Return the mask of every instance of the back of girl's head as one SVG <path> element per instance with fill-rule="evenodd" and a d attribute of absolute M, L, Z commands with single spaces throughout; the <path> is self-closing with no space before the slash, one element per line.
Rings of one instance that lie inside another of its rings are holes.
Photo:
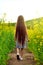
<path fill-rule="evenodd" d="M 24 25 L 24 18 L 22 15 L 18 16 L 17 23 L 17 24 L 21 24 L 21 26 L 23 22 Z"/>

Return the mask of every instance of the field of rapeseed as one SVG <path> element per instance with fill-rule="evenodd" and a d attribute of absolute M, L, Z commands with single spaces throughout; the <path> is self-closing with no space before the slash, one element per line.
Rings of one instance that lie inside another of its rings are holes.
<path fill-rule="evenodd" d="M 0 24 L 0 65 L 6 65 L 8 63 L 6 61 L 9 59 L 8 54 L 9 53 L 13 50 L 14 47 L 15 49 L 14 38 L 14 29 L 13 31 L 14 27 L 13 26 L 3 25 L 5 24 Z"/>
<path fill-rule="evenodd" d="M 26 22 L 26 24 L 28 29 L 27 30 L 28 34 L 28 38 L 30 38 L 30 42 L 28 42 L 28 49 L 30 49 L 30 50 L 34 55 L 35 59 L 39 61 L 41 63 L 43 63 L 43 18 L 38 19 L 36 20 L 37 19 L 33 20 L 32 20 L 29 22 L 30 21 Z M 6 24 L 5 26 L 5 23 L 1 24 L 0 22 L 0 65 L 6 65 L 8 63 L 6 62 L 9 58 L 8 55 L 15 47 L 14 34 L 15 36 L 14 32 L 15 34 L 15 26 L 14 25 Z M 32 21 L 32 22 L 31 23 L 31 21 Z"/>
<path fill-rule="evenodd" d="M 33 24 L 33 29 L 28 30 L 28 34 L 30 39 L 30 42 L 28 44 L 28 48 L 33 52 L 35 59 L 39 61 L 41 63 L 43 63 L 43 17 L 42 19 L 38 21 L 34 21 Z M 41 64 L 40 63 L 40 65 L 41 65 Z"/>

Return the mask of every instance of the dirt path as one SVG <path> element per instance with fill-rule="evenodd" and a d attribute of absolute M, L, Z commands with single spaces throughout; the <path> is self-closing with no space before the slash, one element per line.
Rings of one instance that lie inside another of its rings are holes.
<path fill-rule="evenodd" d="M 11 57 L 8 62 L 8 65 L 36 65 L 36 60 L 35 62 L 34 57 L 32 53 L 29 53 L 25 51 L 23 57 L 24 58 L 23 61 L 18 61 L 16 58 L 16 54 L 17 53 L 13 52 L 8 55 Z"/>

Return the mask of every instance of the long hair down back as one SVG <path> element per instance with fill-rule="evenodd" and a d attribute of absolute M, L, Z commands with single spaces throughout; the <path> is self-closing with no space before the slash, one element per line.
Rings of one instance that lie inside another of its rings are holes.
<path fill-rule="evenodd" d="M 21 15 L 20 15 L 17 20 L 16 31 L 15 36 L 16 40 L 18 37 L 18 42 L 24 44 L 25 40 L 25 36 L 27 35 L 26 26 L 25 27 L 24 17 Z"/>

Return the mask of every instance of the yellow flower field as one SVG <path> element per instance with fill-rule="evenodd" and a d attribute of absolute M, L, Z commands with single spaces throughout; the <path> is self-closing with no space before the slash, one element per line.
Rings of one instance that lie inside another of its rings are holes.
<path fill-rule="evenodd" d="M 30 20 L 34 22 L 32 23 L 30 23 L 30 28 L 28 23 L 30 22 L 27 23 L 26 21 L 26 26 L 28 24 L 27 28 L 28 38 L 30 41 L 28 43 L 28 49 L 30 49 L 30 50 L 34 55 L 35 58 L 41 63 L 43 63 L 43 17 L 40 21 L 40 22 L 36 20 L 34 21 L 35 20 Z M 13 25 L 5 24 L 7 25 L 3 24 L 0 24 L 0 65 L 6 65 L 6 60 L 8 60 L 9 59 L 8 54 L 9 53 L 16 47 L 15 38 L 14 40 L 15 32 L 15 26 Z"/>

